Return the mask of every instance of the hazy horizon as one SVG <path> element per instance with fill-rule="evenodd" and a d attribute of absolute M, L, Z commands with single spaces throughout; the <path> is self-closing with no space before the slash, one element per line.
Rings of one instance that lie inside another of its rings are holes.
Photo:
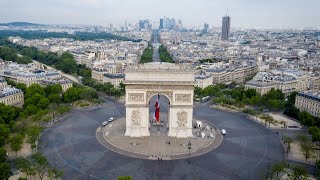
<path fill-rule="evenodd" d="M 266 1 L 260 0 L 177 0 L 173 1 L 167 0 L 158 1 L 150 0 L 70 0 L 66 2 L 63 0 L 47 0 L 46 2 L 39 0 L 30 0 L 26 1 L 20 0 L 13 0 L 11 1 L 1 2 L 0 13 L 0 22 L 4 23 L 9 22 L 28 22 L 44 24 L 71 24 L 94 25 L 106 25 L 110 24 L 119 25 L 123 25 L 126 19 L 130 23 L 138 23 L 138 19 L 148 19 L 158 23 L 159 19 L 164 16 L 182 20 L 184 26 L 191 27 L 201 27 L 206 22 L 212 27 L 221 27 L 221 18 L 228 12 L 231 17 L 231 27 L 277 28 L 281 28 L 320 27 L 320 21 L 317 21 L 320 17 L 318 10 L 320 6 L 320 1 L 314 0 L 283 0 L 279 1 L 273 0 Z"/>

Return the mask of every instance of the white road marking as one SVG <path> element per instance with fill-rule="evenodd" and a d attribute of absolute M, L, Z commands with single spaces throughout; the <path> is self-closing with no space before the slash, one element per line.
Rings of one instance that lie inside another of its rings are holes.
<path fill-rule="evenodd" d="M 105 136 L 108 136 L 109 132 L 107 132 L 109 131 L 105 132 Z"/>

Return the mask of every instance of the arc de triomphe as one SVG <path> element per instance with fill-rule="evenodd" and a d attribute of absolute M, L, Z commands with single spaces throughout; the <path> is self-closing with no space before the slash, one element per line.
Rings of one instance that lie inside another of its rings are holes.
<path fill-rule="evenodd" d="M 132 66 L 127 68 L 125 74 L 125 79 L 124 83 L 126 88 L 126 127 L 125 136 L 138 137 L 150 136 L 149 127 L 149 101 L 153 96 L 158 94 L 166 96 L 169 100 L 170 104 L 169 109 L 169 127 L 168 136 L 172 137 L 183 138 L 192 137 L 193 102 L 195 79 L 195 73 L 193 70 L 186 66 L 167 63 L 148 63 Z"/>

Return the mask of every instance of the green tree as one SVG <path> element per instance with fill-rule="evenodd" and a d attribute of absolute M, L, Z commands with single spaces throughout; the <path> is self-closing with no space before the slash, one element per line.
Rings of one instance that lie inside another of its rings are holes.
<path fill-rule="evenodd" d="M 291 143 L 294 141 L 288 136 L 283 136 L 283 141 L 286 146 L 286 154 L 288 155 L 290 151 L 291 147 Z"/>
<path fill-rule="evenodd" d="M 82 89 L 81 90 L 81 91 L 79 95 L 81 99 L 83 99 L 87 101 L 91 99 L 97 99 L 98 97 L 96 90 L 95 90 L 92 88 L 87 87 Z"/>
<path fill-rule="evenodd" d="M 299 118 L 300 122 L 304 125 L 311 126 L 316 124 L 316 121 L 314 117 L 307 112 L 305 111 L 303 111 L 299 113 Z"/>
<path fill-rule="evenodd" d="M 31 176 L 32 176 L 36 175 L 35 168 L 34 168 L 32 163 L 27 159 L 22 157 L 18 157 L 15 161 L 15 163 L 17 167 L 20 171 L 24 173 L 31 178 Z"/>
<path fill-rule="evenodd" d="M 68 103 L 72 102 L 76 100 L 80 99 L 80 92 L 78 88 L 72 87 L 70 88 L 64 93 L 63 98 L 64 96 L 64 101 Z"/>
<path fill-rule="evenodd" d="M 77 71 L 77 65 L 73 58 L 72 59 L 70 58 L 65 58 L 67 59 L 62 59 L 62 61 L 60 65 L 59 66 L 62 71 L 69 74 L 76 73 Z"/>
<path fill-rule="evenodd" d="M 53 94 L 58 94 L 62 93 L 63 90 L 61 85 L 60 84 L 56 84 L 52 86 L 51 91 L 50 93 Z"/>
<path fill-rule="evenodd" d="M 314 152 L 315 152 L 312 142 L 308 141 L 302 143 L 300 143 L 301 149 L 301 151 L 302 151 L 306 161 L 314 156 Z"/>
<path fill-rule="evenodd" d="M 32 159 L 34 159 L 36 164 L 35 165 L 35 170 L 39 176 L 40 180 L 42 180 L 48 172 L 49 170 L 49 164 L 45 156 L 44 156 L 40 153 L 38 152 L 32 155 Z"/>
<path fill-rule="evenodd" d="M 6 124 L 9 124 L 10 121 L 14 121 L 18 116 L 20 112 L 20 109 L 16 107 L 12 106 L 9 106 L 2 103 L 0 103 L 0 117 L 1 117 L 3 121 L 5 121 Z"/>
<path fill-rule="evenodd" d="M 320 129 L 316 126 L 312 126 L 310 127 L 309 127 L 308 131 L 312 136 L 320 133 Z"/>
<path fill-rule="evenodd" d="M 21 83 L 17 83 L 16 86 L 16 88 L 22 90 L 25 94 L 26 92 L 27 86 L 25 84 Z"/>
<path fill-rule="evenodd" d="M 38 140 L 43 130 L 43 128 L 37 125 L 33 125 L 33 126 L 28 127 L 27 134 L 27 142 L 31 144 L 32 149 L 33 149 L 37 148 L 36 143 Z"/>
<path fill-rule="evenodd" d="M 10 140 L 10 146 L 12 150 L 16 152 L 16 156 L 17 154 L 17 152 L 22 148 L 22 144 L 23 142 L 24 136 L 20 134 L 15 134 L 17 135 L 12 136 Z"/>
<path fill-rule="evenodd" d="M 10 130 L 8 126 L 9 125 L 4 124 L 0 124 L 0 147 L 4 146 L 8 138 L 9 138 Z"/>
<path fill-rule="evenodd" d="M 25 110 L 24 108 L 24 113 L 27 115 L 31 115 L 36 114 L 39 109 L 34 105 L 31 104 L 31 105 L 26 106 Z"/>
<path fill-rule="evenodd" d="M 283 172 L 285 168 L 285 164 L 282 162 L 275 164 L 271 167 L 271 172 L 272 176 L 271 174 L 271 179 L 273 179 L 273 175 L 276 174 L 277 180 L 279 177 L 279 173 Z"/>
<path fill-rule="evenodd" d="M 26 98 L 27 98 L 33 95 L 38 94 L 42 96 L 43 96 L 47 95 L 45 93 L 44 87 L 43 89 L 39 84 L 33 84 L 29 86 L 26 90 Z"/>
<path fill-rule="evenodd" d="M 297 92 L 294 92 L 290 94 L 287 98 L 286 106 L 287 108 L 294 107 L 295 103 L 295 99 L 296 99 Z"/>
<path fill-rule="evenodd" d="M 48 97 L 49 101 L 52 103 L 57 103 L 57 104 L 61 103 L 61 96 L 58 94 L 50 94 Z"/>
<path fill-rule="evenodd" d="M 43 98 L 38 102 L 37 107 L 41 109 L 45 109 L 48 108 L 48 107 L 50 103 L 50 102 L 47 98 Z"/>
<path fill-rule="evenodd" d="M 55 180 L 60 179 L 63 175 L 63 171 L 58 169 L 59 168 L 50 168 L 48 172 L 48 177 L 51 179 Z"/>
<path fill-rule="evenodd" d="M 257 93 L 255 89 L 249 89 L 245 91 L 246 97 L 250 99 L 253 97 L 257 96 Z"/>
<path fill-rule="evenodd" d="M 7 157 L 7 153 L 5 149 L 2 147 L 0 147 L 0 163 L 2 163 L 6 162 Z"/>
<path fill-rule="evenodd" d="M 6 163 L 0 163 L 0 179 L 9 179 L 10 175 L 10 166 Z"/>
<path fill-rule="evenodd" d="M 289 172 L 288 175 L 289 179 L 292 180 L 307 180 L 308 178 L 308 173 L 306 169 L 302 166 L 295 166 L 292 168 L 292 172 Z"/>
<path fill-rule="evenodd" d="M 32 60 L 32 59 L 26 56 L 21 56 L 23 57 L 18 57 L 16 58 L 16 62 L 19 64 L 26 64 L 34 62 Z"/>

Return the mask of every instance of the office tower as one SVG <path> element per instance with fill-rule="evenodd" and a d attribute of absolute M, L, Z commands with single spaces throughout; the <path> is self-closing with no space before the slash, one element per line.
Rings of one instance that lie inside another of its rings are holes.
<path fill-rule="evenodd" d="M 180 19 L 179 18 L 178 23 L 179 28 L 182 28 L 182 20 Z"/>
<path fill-rule="evenodd" d="M 174 18 L 173 18 L 169 20 L 170 24 L 169 22 L 169 29 L 172 30 L 173 29 L 174 30 L 176 26 L 176 23 Z"/>
<path fill-rule="evenodd" d="M 139 20 L 139 29 L 140 31 L 145 30 L 143 31 L 147 30 L 150 30 L 152 27 L 150 20 L 146 19 L 148 20 Z"/>
<path fill-rule="evenodd" d="M 222 20 L 222 27 L 221 40 L 224 41 L 229 41 L 230 33 L 230 27 L 231 17 L 227 15 L 223 17 Z"/>
<path fill-rule="evenodd" d="M 203 33 L 208 33 L 209 31 L 209 24 L 207 23 L 204 24 Z"/>
<path fill-rule="evenodd" d="M 159 29 L 161 29 L 159 30 L 164 29 L 164 19 L 162 17 L 160 20 L 160 24 Z"/>
<path fill-rule="evenodd" d="M 160 19 L 160 24 L 159 29 L 171 30 L 176 28 L 176 22 L 174 18 L 172 18 L 170 19 L 165 17 Z"/>

